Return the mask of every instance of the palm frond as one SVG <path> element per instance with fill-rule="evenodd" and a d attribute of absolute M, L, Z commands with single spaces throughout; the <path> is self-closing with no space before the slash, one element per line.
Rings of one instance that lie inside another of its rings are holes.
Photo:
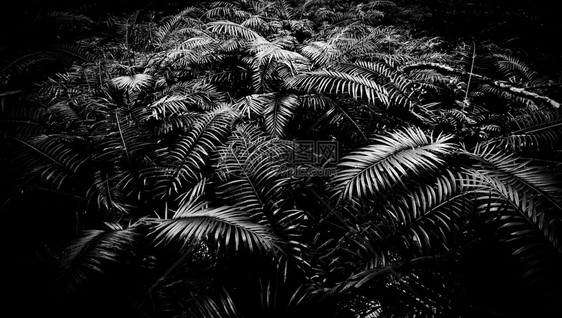
<path fill-rule="evenodd" d="M 93 23 L 92 19 L 84 15 L 71 12 L 59 11 L 51 11 L 45 15 L 45 19 L 49 20 L 53 22 L 61 25 L 68 26 L 83 24 L 88 25 Z"/>
<path fill-rule="evenodd" d="M 393 133 L 387 136 L 380 136 L 374 139 L 374 144 L 359 149 L 344 157 L 338 165 L 339 170 L 332 180 L 334 196 L 340 199 L 352 199 L 356 197 L 364 197 L 378 194 L 391 188 L 397 184 L 401 183 L 403 178 L 412 175 L 419 175 L 438 169 L 444 162 L 444 157 L 456 148 L 451 142 L 452 137 L 447 135 L 434 137 L 428 136 L 418 128 L 407 128 Z"/>
<path fill-rule="evenodd" d="M 0 83 L 7 84 L 13 77 L 36 75 L 40 70 L 47 69 L 47 74 L 53 68 L 60 68 L 72 66 L 78 62 L 82 63 L 90 61 L 89 54 L 85 53 L 84 49 L 69 45 L 67 46 L 61 46 L 52 48 L 52 49 L 31 53 L 17 59 L 0 69 Z"/>
<path fill-rule="evenodd" d="M 210 22 L 206 24 L 207 29 L 213 33 L 229 35 L 235 37 L 241 38 L 245 40 L 251 41 L 256 40 L 262 38 L 258 33 L 246 27 L 236 23 L 229 21 L 213 21 L 215 22 Z"/>
<path fill-rule="evenodd" d="M 328 109 L 334 107 L 336 103 L 334 100 L 322 94 L 306 94 L 298 96 L 301 101 L 300 107 L 307 109 L 312 109 L 310 110 L 316 111 Z"/>
<path fill-rule="evenodd" d="M 236 205 L 252 214 L 263 217 L 263 210 L 270 204 L 275 204 L 278 195 L 277 190 L 288 181 L 280 175 L 280 164 L 279 159 L 286 157 L 290 147 L 289 143 L 276 139 L 272 139 L 255 127 L 251 126 L 243 126 L 234 131 L 233 135 L 224 147 L 219 150 L 219 158 L 217 162 L 217 171 L 219 175 L 226 183 L 220 187 L 221 196 L 233 201 Z"/>
<path fill-rule="evenodd" d="M 265 120 L 265 125 L 266 129 L 272 137 L 282 138 L 285 134 L 285 128 L 293 115 L 293 111 L 297 108 L 300 103 L 300 101 L 296 95 L 290 94 L 275 94 L 273 101 L 266 106 L 263 111 L 263 115 Z"/>
<path fill-rule="evenodd" d="M 141 238 L 134 227 L 130 228 L 113 230 L 108 231 L 98 230 L 89 230 L 84 232 L 82 236 L 70 244 L 58 262 L 57 270 L 59 275 L 59 282 L 68 293 L 74 293 L 87 287 L 88 282 L 92 281 L 107 273 L 113 271 L 115 267 L 119 266 L 128 261 L 134 256 Z"/>
<path fill-rule="evenodd" d="M 237 110 L 246 118 L 251 119 L 255 117 L 260 116 L 264 111 L 267 105 L 273 101 L 273 93 L 264 93 L 262 94 L 254 94 L 243 97 L 237 101 L 232 105 L 232 108 Z"/>
<path fill-rule="evenodd" d="M 509 78 L 515 76 L 525 81 L 531 81 L 537 78 L 538 74 L 533 70 L 524 62 L 514 57 L 502 54 L 495 54 L 494 56 L 497 60 L 497 65 L 499 70 L 505 78 Z"/>
<path fill-rule="evenodd" d="M 283 159 L 287 157 L 292 147 L 290 142 L 272 138 L 252 126 L 242 126 L 237 129 L 229 141 L 219 152 L 219 157 L 217 161 L 217 171 L 221 179 L 226 181 L 218 187 L 217 194 L 223 200 L 247 213 L 256 223 L 271 227 L 272 232 L 280 239 L 278 245 L 290 259 L 296 260 L 295 265 L 303 270 L 309 266 L 303 254 L 306 249 L 302 241 L 303 222 L 306 214 L 299 209 L 295 209 L 282 199 L 284 191 L 289 185 L 289 180 L 283 173 Z"/>
<path fill-rule="evenodd" d="M 497 143 L 520 153 L 538 150 L 549 150 L 558 149 L 562 140 L 562 118 L 556 112 L 540 111 L 528 111 L 513 117 L 512 122 L 513 130 L 488 142 Z"/>
<path fill-rule="evenodd" d="M 111 79 L 111 83 L 120 90 L 131 91 L 131 92 L 143 90 L 149 88 L 153 85 L 154 81 L 153 75 L 145 74 L 135 74 L 130 76 L 121 76 Z"/>
<path fill-rule="evenodd" d="M 253 222 L 244 211 L 232 206 L 208 207 L 206 203 L 193 206 L 182 206 L 175 212 L 173 220 L 156 220 L 157 224 L 152 233 L 155 244 L 162 245 L 178 244 L 184 246 L 203 241 L 215 243 L 218 247 L 236 251 L 246 250 L 251 252 L 264 253 L 273 252 L 277 249 L 276 245 L 277 239 L 267 227 Z"/>
<path fill-rule="evenodd" d="M 255 16 L 251 16 L 245 20 L 239 25 L 246 27 L 247 27 L 258 32 L 268 32 L 270 29 L 268 22 L 258 15 L 253 15 Z"/>
<path fill-rule="evenodd" d="M 459 174 L 448 170 L 440 174 L 433 182 L 414 188 L 409 187 L 404 190 L 404 194 L 398 196 L 398 203 L 390 199 L 385 211 L 394 224 L 396 230 L 392 235 L 402 232 L 406 249 L 416 251 L 421 255 L 428 255 L 441 249 L 447 250 L 456 244 L 454 237 L 463 226 L 466 219 L 466 214 L 472 211 L 471 203 L 465 196 L 459 180 L 463 177 Z"/>
<path fill-rule="evenodd" d="M 326 42 L 320 41 L 315 41 L 308 44 L 301 49 L 302 54 L 311 60 L 315 65 L 320 67 L 324 67 L 338 60 L 341 54 L 341 50 L 334 45 Z"/>
<path fill-rule="evenodd" d="M 561 184 L 557 177 L 529 164 L 508 153 L 502 151 L 491 145 L 478 145 L 470 155 L 479 164 L 476 167 L 480 173 L 496 180 L 523 193 L 527 193 L 532 198 L 542 198 L 536 204 L 542 203 L 552 207 L 559 211 L 562 211 L 562 191 Z M 542 204 L 541 207 L 546 208 Z"/>
<path fill-rule="evenodd" d="M 142 173 L 146 181 L 151 185 L 152 191 L 156 197 L 160 197 L 181 194 L 184 189 L 192 183 L 197 182 L 203 178 L 204 172 L 204 168 L 209 164 L 212 153 L 223 143 L 230 132 L 233 117 L 228 109 L 223 109 L 208 114 L 199 118 L 189 132 L 180 136 L 173 144 L 159 153 L 158 156 L 160 164 L 144 169 Z"/>
<path fill-rule="evenodd" d="M 25 146 L 19 156 L 22 163 L 29 168 L 31 173 L 39 176 L 43 182 L 55 189 L 59 189 L 74 177 L 81 167 L 91 160 L 88 156 L 81 152 L 77 146 L 85 143 L 84 139 L 76 136 L 70 136 L 51 134 L 53 135 L 39 135 L 34 137 L 30 140 L 24 140 L 12 137 L 15 140 Z"/>
<path fill-rule="evenodd" d="M 251 43 L 249 50 L 250 52 L 254 53 L 256 58 L 259 62 L 257 63 L 262 64 L 267 62 L 276 61 L 286 61 L 292 65 L 300 63 L 303 64 L 307 64 L 308 60 L 304 57 L 298 53 L 284 49 L 279 45 L 268 41 L 264 39 L 257 39 Z"/>
<path fill-rule="evenodd" d="M 243 10 L 230 3 L 223 3 L 219 5 L 206 11 L 205 17 L 213 20 L 222 19 L 235 20 L 242 21 L 251 17 L 251 13 Z"/>
<path fill-rule="evenodd" d="M 560 209 L 553 213 L 547 209 L 540 203 L 543 199 L 504 182 L 503 180 L 481 174 L 472 174 L 473 180 L 467 184 L 476 194 L 481 213 L 490 213 L 492 218 L 496 216 L 501 239 L 511 246 L 513 255 L 520 259 L 525 266 L 526 271 L 524 277 L 531 284 L 537 286 L 543 286 L 552 284 L 545 278 L 553 275 L 557 270 L 562 252 L 562 242 L 560 238 Z"/>
<path fill-rule="evenodd" d="M 198 11 L 198 9 L 194 7 L 188 7 L 177 14 L 171 17 L 164 21 L 164 23 L 155 30 L 154 38 L 157 45 L 162 45 L 172 36 L 174 32 L 183 28 L 190 27 L 190 23 L 186 22 L 185 18 L 189 15 L 193 13 Z"/>
<path fill-rule="evenodd" d="M 387 107 L 392 107 L 389 97 L 389 93 L 385 88 L 374 81 L 362 76 L 356 75 L 352 75 L 342 72 L 324 70 L 302 73 L 290 78 L 285 81 L 285 84 L 288 88 L 309 93 L 312 92 L 328 94 L 339 94 L 343 93 L 349 95 L 357 100 L 365 99 L 372 104 L 376 104 L 376 101 L 380 101 Z"/>

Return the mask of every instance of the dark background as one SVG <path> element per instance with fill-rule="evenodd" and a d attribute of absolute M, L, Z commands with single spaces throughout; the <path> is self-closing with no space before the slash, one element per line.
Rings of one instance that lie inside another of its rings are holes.
<path fill-rule="evenodd" d="M 394 0 L 400 6 L 413 8 L 429 14 L 424 20 L 419 22 L 415 29 L 420 35 L 441 36 L 448 40 L 474 41 L 478 43 L 490 40 L 499 45 L 513 50 L 516 57 L 523 59 L 541 73 L 550 75 L 556 79 L 562 76 L 562 44 L 559 36 L 562 31 L 562 20 L 559 16 L 559 10 L 554 6 L 552 1 L 542 0 L 525 1 L 519 0 L 476 0 L 472 1 L 454 0 Z M 176 12 L 180 9 L 206 1 L 110 0 L 79 1 L 63 0 L 18 0 L 4 3 L 0 11 L 0 65 L 4 64 L 22 52 L 44 44 L 47 39 L 39 37 L 36 30 L 32 28 L 34 19 L 51 11 L 69 11 L 83 14 L 95 20 L 101 19 L 110 14 L 120 14 L 131 13 L 138 9 L 155 11 L 163 14 Z"/>

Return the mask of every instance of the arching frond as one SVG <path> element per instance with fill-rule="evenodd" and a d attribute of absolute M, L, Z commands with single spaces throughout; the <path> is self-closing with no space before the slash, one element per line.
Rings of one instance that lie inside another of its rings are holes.
<path fill-rule="evenodd" d="M 217 171 L 224 183 L 220 185 L 217 192 L 220 198 L 246 212 L 256 223 L 269 226 L 280 240 L 279 245 L 290 259 L 298 259 L 297 267 L 304 268 L 308 266 L 302 255 L 305 248 L 302 242 L 302 223 L 305 217 L 303 211 L 292 208 L 287 208 L 289 202 L 284 202 L 283 197 L 284 190 L 289 186 L 289 180 L 285 174 L 282 159 L 287 157 L 292 147 L 290 142 L 270 137 L 252 126 L 240 126 L 223 148 L 219 150 L 219 157 L 217 161 Z"/>
<path fill-rule="evenodd" d="M 334 67 L 333 70 L 344 72 L 347 74 L 361 76 L 369 79 L 381 81 L 380 77 L 384 78 L 381 80 L 388 83 L 385 84 L 385 88 L 389 93 L 390 103 L 396 107 L 403 107 L 407 109 L 410 109 L 413 103 L 413 98 L 410 97 L 414 84 L 410 79 L 406 77 L 397 70 L 393 69 L 382 63 L 377 63 L 358 61 L 352 64 L 340 64 Z"/>
<path fill-rule="evenodd" d="M 289 88 L 306 92 L 313 92 L 329 94 L 335 94 L 342 93 L 347 94 L 357 100 L 365 99 L 370 103 L 375 104 L 377 100 L 381 101 L 386 107 L 391 107 L 389 96 L 389 92 L 382 86 L 364 76 L 352 75 L 342 72 L 324 70 L 299 74 L 286 80 L 285 85 Z"/>
<path fill-rule="evenodd" d="M 262 17 L 258 15 L 255 15 L 250 17 L 244 21 L 240 24 L 242 26 L 247 27 L 258 32 L 267 32 L 271 29 L 267 21 L 265 21 Z"/>
<path fill-rule="evenodd" d="M 81 146 L 87 142 L 82 137 L 51 134 L 53 135 L 38 135 L 29 140 L 24 140 L 11 137 L 23 146 L 19 155 L 20 160 L 29 170 L 32 174 L 36 174 L 47 185 L 55 189 L 60 189 L 70 179 L 77 176 L 76 174 L 84 164 L 91 160 L 86 154 L 82 153 L 76 145 Z"/>
<path fill-rule="evenodd" d="M 179 45 L 178 44 L 177 49 L 184 50 L 202 49 L 204 48 L 208 49 L 210 47 L 214 47 L 218 48 L 219 46 L 219 41 L 209 36 L 199 36 L 195 37 L 192 37 L 184 41 Z"/>
<path fill-rule="evenodd" d="M 509 78 L 513 76 L 516 76 L 525 81 L 531 81 L 535 79 L 539 75 L 522 61 L 514 57 L 502 54 L 495 54 L 494 57 L 497 58 L 497 65 L 500 72 L 505 78 Z"/>
<path fill-rule="evenodd" d="M 267 227 L 253 222 L 244 211 L 232 206 L 214 207 L 207 207 L 205 203 L 194 206 L 182 206 L 175 212 L 173 220 L 156 220 L 157 224 L 152 233 L 156 245 L 165 245 L 178 244 L 182 246 L 193 244 L 200 241 L 212 242 L 223 248 L 233 249 L 235 251 L 246 250 L 254 253 L 270 253 L 275 251 L 277 239 Z"/>
<path fill-rule="evenodd" d="M 83 24 L 88 25 L 93 23 L 92 19 L 84 15 L 71 12 L 59 11 L 51 11 L 45 15 L 45 19 L 46 19 L 55 23 L 69 27 L 70 26 Z"/>
<path fill-rule="evenodd" d="M 213 110 L 226 100 L 224 93 L 218 91 L 214 85 L 202 83 L 180 83 L 163 89 L 163 96 L 147 107 L 151 114 L 149 118 L 153 118 L 157 120 L 161 120 L 191 111 L 209 111 Z"/>
<path fill-rule="evenodd" d="M 285 136 L 285 128 L 293 115 L 293 111 L 297 108 L 300 102 L 297 96 L 292 94 L 275 94 L 273 100 L 264 108 L 263 112 L 266 130 L 274 137 L 281 138 Z"/>
<path fill-rule="evenodd" d="M 254 94 L 243 97 L 237 101 L 232 105 L 232 108 L 237 110 L 246 118 L 252 119 L 264 113 L 265 107 L 273 101 L 273 93 L 265 93 L 263 94 Z"/>
<path fill-rule="evenodd" d="M 451 136 L 428 136 L 418 128 L 408 128 L 391 134 L 387 136 L 380 136 L 375 139 L 374 144 L 359 149 L 344 157 L 338 165 L 339 170 L 332 180 L 334 196 L 340 199 L 347 199 L 360 198 L 378 194 L 383 192 L 402 182 L 402 179 L 411 175 L 419 175 L 438 169 L 444 162 L 444 157 L 456 148 L 451 142 Z"/>
<path fill-rule="evenodd" d="M 341 50 L 334 45 L 326 42 L 320 41 L 316 41 L 308 44 L 301 49 L 302 54 L 307 57 L 316 65 L 320 67 L 328 65 L 336 61 L 341 61 L 337 59 L 341 56 Z"/>
<path fill-rule="evenodd" d="M 219 158 L 217 162 L 217 171 L 223 180 L 228 182 L 221 186 L 221 192 L 224 197 L 234 201 L 236 205 L 252 214 L 263 217 L 263 209 L 270 204 L 275 204 L 279 188 L 288 181 L 281 176 L 281 163 L 278 159 L 285 158 L 290 148 L 288 143 L 277 139 L 272 139 L 256 128 L 251 126 L 244 126 L 238 128 L 228 142 L 219 151 Z"/>
<path fill-rule="evenodd" d="M 143 170 L 143 176 L 152 186 L 152 190 L 156 196 L 161 197 L 168 196 L 181 193 L 185 187 L 200 180 L 204 174 L 204 169 L 210 162 L 211 155 L 224 141 L 230 132 L 231 127 L 231 123 L 233 119 L 232 114 L 227 110 L 218 110 L 201 117 L 190 131 L 182 136 L 173 144 L 158 155 L 161 161 L 160 165 Z"/>
<path fill-rule="evenodd" d="M 190 14 L 197 13 L 198 9 L 195 7 L 188 7 L 183 10 L 175 15 L 170 17 L 163 22 L 155 31 L 155 40 L 157 45 L 163 45 L 171 37 L 173 33 L 184 28 L 192 26 L 191 22 L 187 18 Z"/>
<path fill-rule="evenodd" d="M 206 11 L 205 17 L 215 20 L 220 19 L 225 19 L 237 21 L 242 21 L 251 17 L 251 13 L 246 11 L 242 10 L 235 5 L 231 3 L 223 3 L 219 5 Z"/>
<path fill-rule="evenodd" d="M 463 189 L 459 182 L 461 178 L 460 174 L 449 171 L 445 171 L 435 179 L 414 189 L 412 187 L 404 188 L 404 194 L 398 196 L 398 203 L 391 199 L 385 209 L 389 219 L 393 221 L 397 233 L 403 232 L 405 247 L 409 250 L 415 250 L 420 255 L 429 254 L 442 248 L 446 250 L 450 248 L 456 243 L 454 239 L 459 229 L 463 227 L 466 219 L 466 214 L 472 212 L 472 205 L 463 193 Z"/>
<path fill-rule="evenodd" d="M 251 43 L 249 50 L 250 52 L 254 53 L 257 60 L 259 64 L 274 61 L 284 61 L 290 63 L 291 65 L 299 63 L 303 64 L 307 64 L 308 60 L 304 57 L 298 53 L 284 49 L 280 46 L 278 44 L 272 43 L 264 39 L 258 39 Z"/>
<path fill-rule="evenodd" d="M 23 140 L 27 140 L 31 136 L 35 136 L 52 132 L 52 122 L 50 122 L 50 115 L 47 109 L 34 107 L 7 107 L 0 114 L 0 133 L 3 138 L 8 137 L 14 137 Z"/>
<path fill-rule="evenodd" d="M 510 148 L 514 151 L 522 153 L 538 150 L 549 150 L 558 149 L 562 140 L 562 118 L 557 114 L 553 112 L 543 111 L 529 111 L 514 117 L 512 121 L 515 130 L 489 141 L 494 143 L 496 142 Z"/>
<path fill-rule="evenodd" d="M 229 35 L 251 41 L 262 38 L 259 34 L 252 30 L 246 27 L 236 23 L 228 21 L 213 21 L 215 22 L 210 22 L 206 24 L 207 29 L 213 33 Z"/>
<path fill-rule="evenodd" d="M 302 95 L 298 95 L 301 102 L 300 106 L 304 108 L 310 109 L 316 111 L 328 109 L 334 107 L 336 104 L 334 100 L 322 94 L 306 94 Z"/>
<path fill-rule="evenodd" d="M 537 197 L 542 199 L 536 202 L 547 205 L 541 205 L 542 208 L 553 207 L 558 211 L 562 211 L 562 184 L 556 176 L 548 173 L 523 161 L 512 155 L 503 151 L 492 145 L 478 145 L 470 155 L 474 158 L 479 165 L 477 170 L 482 174 L 488 176 L 510 187 L 528 195 L 533 199 Z"/>
<path fill-rule="evenodd" d="M 27 76 L 38 75 L 42 70 L 47 69 L 68 67 L 75 64 L 79 64 L 90 61 L 91 54 L 85 53 L 83 49 L 73 46 L 59 46 L 47 50 L 31 53 L 17 59 L 0 69 L 0 83 L 6 84 L 13 78 L 21 76 Z M 46 72 L 48 75 L 49 71 Z"/>
<path fill-rule="evenodd" d="M 515 187 L 501 179 L 480 174 L 472 174 L 474 180 L 468 184 L 469 189 L 476 186 L 477 199 L 482 213 L 491 213 L 492 217 L 496 217 L 499 229 L 500 239 L 504 241 L 511 246 L 513 255 L 520 259 L 525 266 L 526 271 L 524 277 L 533 285 L 547 285 L 552 284 L 546 278 L 556 272 L 559 265 L 562 252 L 562 240 L 560 240 L 560 209 L 554 213 L 544 207 L 540 201 L 545 201 L 542 197 L 526 192 L 519 187 Z"/>
<path fill-rule="evenodd" d="M 62 257 L 58 262 L 59 282 L 68 293 L 73 293 L 87 287 L 88 282 L 100 277 L 100 275 L 110 272 L 113 268 L 131 259 L 138 247 L 142 237 L 137 233 L 134 228 L 120 229 L 108 231 L 98 230 L 89 230 L 84 232 L 82 236 L 70 244 Z"/>

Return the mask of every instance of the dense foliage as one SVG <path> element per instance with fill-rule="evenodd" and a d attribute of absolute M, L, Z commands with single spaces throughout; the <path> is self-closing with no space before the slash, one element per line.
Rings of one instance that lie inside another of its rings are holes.
<path fill-rule="evenodd" d="M 12 302 L 23 299 L 28 306 L 18 307 L 22 317 L 35 311 L 67 317 L 467 317 L 527 315 L 554 316 L 562 311 L 557 301 L 562 295 L 560 151 L 562 131 L 560 83 L 536 71 L 507 48 L 486 41 L 454 42 L 415 31 L 429 12 L 389 1 L 345 2 L 325 0 L 287 1 L 242 0 L 194 5 L 170 15 L 146 10 L 123 16 L 93 18 L 73 12 L 49 12 L 35 22 L 58 37 L 55 44 L 16 58 L 2 67 L 0 77 L 3 212 L 7 258 L 14 258 Z M 512 298 L 506 304 L 497 294 Z"/>

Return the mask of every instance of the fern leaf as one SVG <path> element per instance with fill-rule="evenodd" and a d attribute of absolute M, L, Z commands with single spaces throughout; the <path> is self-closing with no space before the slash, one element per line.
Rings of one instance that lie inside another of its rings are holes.
<path fill-rule="evenodd" d="M 147 74 L 136 74 L 131 76 L 121 76 L 111 79 L 111 83 L 117 87 L 118 89 L 125 90 L 133 92 L 134 91 L 146 89 L 151 87 L 154 83 L 154 79 L 151 75 Z"/>
<path fill-rule="evenodd" d="M 427 136 L 418 128 L 408 128 L 388 135 L 377 137 L 374 144 L 357 150 L 344 157 L 338 165 L 339 170 L 332 180 L 334 196 L 345 199 L 359 198 L 383 193 L 401 182 L 402 178 L 412 175 L 420 175 L 439 168 L 444 162 L 444 157 L 456 148 L 451 142 L 451 136 Z"/>
<path fill-rule="evenodd" d="M 106 274 L 110 269 L 131 258 L 141 239 L 133 227 L 122 230 L 105 231 L 99 230 L 91 230 L 87 231 L 79 238 L 74 241 L 68 247 L 64 256 L 59 261 L 57 269 L 59 273 L 59 283 L 63 284 L 67 292 L 72 294 L 79 290 L 86 288 L 88 281 L 96 279 L 100 275 Z"/>
<path fill-rule="evenodd" d="M 152 234 L 155 245 L 178 243 L 184 246 L 193 242 L 204 241 L 214 242 L 219 246 L 237 251 L 246 250 L 251 252 L 268 253 L 275 251 L 276 247 L 277 238 L 273 236 L 268 228 L 255 223 L 242 211 L 234 207 L 227 206 L 212 208 L 200 205 L 185 208 L 181 207 L 175 212 L 174 219 L 157 221 L 158 222 Z"/>
<path fill-rule="evenodd" d="M 292 94 L 276 94 L 272 102 L 270 103 L 264 108 L 263 113 L 265 120 L 265 125 L 266 129 L 272 137 L 282 138 L 285 134 L 285 128 L 293 115 L 293 111 L 297 108 L 300 102 L 297 96 Z"/>
<path fill-rule="evenodd" d="M 206 24 L 208 30 L 214 33 L 223 34 L 241 38 L 247 40 L 251 41 L 256 40 L 262 38 L 259 34 L 252 30 L 246 27 L 236 23 L 228 21 L 217 21 L 213 22 L 210 22 Z"/>
<path fill-rule="evenodd" d="M 378 99 L 387 107 L 391 107 L 389 93 L 384 87 L 369 79 L 362 76 L 350 75 L 342 72 L 326 71 L 318 71 L 299 74 L 286 80 L 285 85 L 289 88 L 309 93 L 312 92 L 328 94 L 347 94 L 357 100 L 365 99 L 370 103 L 374 105 Z"/>

